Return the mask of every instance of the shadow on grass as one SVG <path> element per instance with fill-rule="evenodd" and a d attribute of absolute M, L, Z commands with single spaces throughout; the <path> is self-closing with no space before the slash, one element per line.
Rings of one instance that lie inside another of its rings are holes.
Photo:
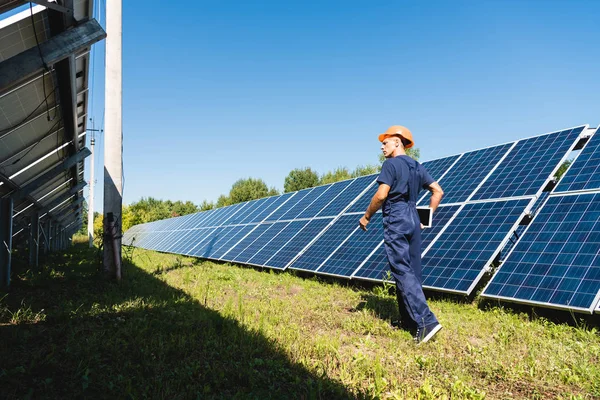
<path fill-rule="evenodd" d="M 184 292 L 170 286 L 132 263 L 124 265 L 124 282 L 117 284 L 105 281 L 99 271 L 94 251 L 78 244 L 61 257 L 48 260 L 49 268 L 38 274 L 24 273 L 15 277 L 9 293 L 0 295 L 0 385 L 2 398 L 210 398 L 342 399 L 355 397 L 342 384 L 325 376 L 317 376 L 298 363 L 292 362 L 278 344 L 256 331 L 250 330 L 235 320 L 205 307 Z"/>

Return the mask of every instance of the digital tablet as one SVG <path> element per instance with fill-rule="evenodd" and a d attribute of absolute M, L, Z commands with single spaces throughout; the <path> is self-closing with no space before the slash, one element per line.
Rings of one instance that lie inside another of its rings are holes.
<path fill-rule="evenodd" d="M 432 213 L 433 215 L 431 208 L 427 206 L 422 206 L 424 207 L 417 207 L 417 209 L 420 220 L 424 227 L 431 227 L 432 225 Z"/>

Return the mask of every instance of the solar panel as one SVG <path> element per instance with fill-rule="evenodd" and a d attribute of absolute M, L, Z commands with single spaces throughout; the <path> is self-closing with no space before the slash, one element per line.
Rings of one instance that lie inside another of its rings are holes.
<path fill-rule="evenodd" d="M 600 132 L 597 130 L 595 134 L 591 137 L 579 155 L 562 178 L 555 190 L 557 192 L 600 189 Z"/>
<path fill-rule="evenodd" d="M 433 227 L 421 230 L 422 237 L 421 244 L 422 252 L 426 249 L 433 240 L 448 223 L 452 217 L 456 214 L 460 207 L 458 204 L 451 206 L 439 206 L 433 216 Z M 383 247 L 377 250 L 353 276 L 357 278 L 371 280 L 382 280 L 381 276 L 386 276 L 389 269 L 387 258 Z M 380 239 L 383 239 L 383 230 L 381 230 Z"/>
<path fill-rule="evenodd" d="M 297 192 L 293 192 L 294 195 L 284 204 L 280 208 L 276 210 L 267 217 L 264 221 L 274 221 L 278 220 L 305 197 L 311 192 L 313 188 L 308 188 Z"/>
<path fill-rule="evenodd" d="M 193 230 L 191 234 L 187 236 L 184 243 L 182 243 L 182 246 L 178 253 L 186 255 L 190 255 L 194 254 L 195 249 L 201 245 L 205 241 L 206 241 L 215 230 L 215 228 L 202 228 L 200 229 Z"/>
<path fill-rule="evenodd" d="M 501 201 L 466 204 L 450 222 L 446 228 L 435 240 L 423 257 L 423 285 L 428 288 L 461 293 L 470 294 L 472 290 L 499 251 L 499 247 L 504 244 L 510 234 L 522 218 L 527 206 L 531 203 L 531 199 Z"/>
<path fill-rule="evenodd" d="M 507 259 L 502 265 L 483 292 L 483 297 L 503 299 L 524 303 L 591 312 L 597 303 L 600 295 L 600 192 L 574 195 L 551 196 L 535 217 Z"/>
<path fill-rule="evenodd" d="M 223 255 L 229 250 L 240 240 L 250 232 L 257 225 L 253 224 L 251 225 L 235 226 L 234 225 L 229 233 L 229 238 L 224 238 L 222 244 L 217 249 L 215 245 L 214 250 L 207 254 L 207 258 L 218 259 L 222 259 Z"/>
<path fill-rule="evenodd" d="M 252 219 L 253 221 L 254 217 L 261 213 L 263 204 L 264 204 L 267 199 L 268 198 L 264 198 L 260 199 L 251 201 L 249 205 L 245 214 L 245 218 L 243 218 L 240 222 L 239 220 L 239 224 L 244 224 L 249 223 Z"/>
<path fill-rule="evenodd" d="M 329 185 L 324 185 L 313 188 L 299 201 L 284 214 L 278 220 L 289 220 L 296 219 L 301 212 L 303 211 L 329 188 Z"/>
<path fill-rule="evenodd" d="M 281 269 L 285 269 L 290 262 L 301 251 L 316 237 L 325 229 L 332 220 L 331 218 L 325 218 L 323 219 L 316 219 L 312 220 L 303 228 L 272 257 L 265 263 L 271 267 Z"/>
<path fill-rule="evenodd" d="M 317 270 L 318 273 L 338 276 L 349 277 L 383 240 L 383 235 L 382 214 L 379 212 L 373 216 L 366 232 L 359 228 L 358 222 L 362 214 L 348 215 L 344 215 L 340 219 L 345 218 L 348 220 L 349 228 L 354 228 L 345 242 L 344 242 L 336 249 L 330 255 Z"/>
<path fill-rule="evenodd" d="M 272 224 L 264 224 L 267 228 L 260 235 L 232 260 L 239 262 L 245 263 L 251 258 L 274 238 L 285 227 L 285 223 L 274 223 Z"/>
<path fill-rule="evenodd" d="M 465 202 L 483 181 L 485 177 L 489 174 L 515 143 L 508 143 L 506 144 L 487 148 L 470 152 L 464 154 L 443 177 L 439 182 L 444 191 L 444 198 L 443 200 L 445 204 Z M 429 192 L 425 197 L 420 200 L 418 204 L 428 204 L 430 196 Z"/>
<path fill-rule="evenodd" d="M 257 222 L 257 223 L 262 221 L 269 215 L 285 202 L 293 194 L 288 193 L 283 195 L 278 196 L 274 196 L 267 198 L 265 202 L 261 204 L 259 212 L 255 213 L 254 217 L 249 222 Z"/>
<path fill-rule="evenodd" d="M 247 203 L 238 203 L 227 207 L 223 207 L 224 211 L 219 217 L 212 220 L 211 223 L 212 226 L 220 226 L 228 223 L 229 220 L 235 215 L 244 209 Z M 243 211 L 241 214 L 243 215 Z"/>
<path fill-rule="evenodd" d="M 421 163 L 425 168 L 434 180 L 439 181 L 443 176 L 454 164 L 461 156 L 461 154 L 451 156 L 432 160 Z"/>
<path fill-rule="evenodd" d="M 369 187 L 375 183 L 376 175 L 369 175 L 357 178 L 351 182 L 351 184 L 323 209 L 317 216 L 337 216 L 343 211 Z"/>
<path fill-rule="evenodd" d="M 269 228 L 270 228 L 271 224 L 259 224 L 252 230 L 241 240 L 237 243 L 226 253 L 220 258 L 228 261 L 233 261 L 253 242 L 264 232 Z"/>
<path fill-rule="evenodd" d="M 254 254 L 247 262 L 250 264 L 262 266 L 268 266 L 267 261 L 272 257 L 286 244 L 306 226 L 310 222 L 307 220 L 300 220 L 302 221 L 280 222 L 276 224 L 283 224 L 283 227 L 276 236 L 261 249 Z"/>
<path fill-rule="evenodd" d="M 345 189 L 354 181 L 351 180 L 346 180 L 344 181 L 336 182 L 328 186 L 328 190 L 325 192 L 314 201 L 295 218 L 311 218 L 315 216 L 320 212 L 331 202 L 337 197 L 342 194 Z"/>
<path fill-rule="evenodd" d="M 316 271 L 323 261 L 358 227 L 359 215 L 350 214 L 352 215 L 345 215 L 336 220 L 333 224 L 292 263 L 288 268 L 301 270 Z"/>
<path fill-rule="evenodd" d="M 535 195 L 545 186 L 559 167 L 562 160 L 566 158 L 567 154 L 576 144 L 585 126 L 575 128 L 518 141 L 517 145 L 515 146 L 470 200 L 477 200 Z"/>

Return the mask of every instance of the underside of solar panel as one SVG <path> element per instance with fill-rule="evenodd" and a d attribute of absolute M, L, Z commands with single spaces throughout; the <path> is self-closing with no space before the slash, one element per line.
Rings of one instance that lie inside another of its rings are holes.
<path fill-rule="evenodd" d="M 600 135 L 592 135 L 549 197 L 546 191 L 553 187 L 557 170 L 578 147 L 594 132 L 585 125 L 425 162 L 424 166 L 445 191 L 442 203 L 433 215 L 433 227 L 422 230 L 423 286 L 428 289 L 469 295 L 481 284 L 486 273 L 498 270 L 482 292 L 485 297 L 548 307 L 564 308 L 575 311 L 592 312 L 600 308 Z M 125 244 L 160 251 L 252 265 L 281 270 L 292 269 L 353 279 L 380 281 L 389 279 L 381 213 L 374 215 L 366 233 L 357 225 L 378 187 L 375 174 L 180 217 L 137 225 L 126 231 L 123 240 Z M 430 197 L 426 192 L 417 204 L 427 205 Z"/>

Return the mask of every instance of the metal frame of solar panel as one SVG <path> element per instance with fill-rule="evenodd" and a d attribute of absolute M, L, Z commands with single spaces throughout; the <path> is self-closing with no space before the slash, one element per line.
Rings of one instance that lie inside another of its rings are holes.
<path fill-rule="evenodd" d="M 600 310 L 600 224 L 600 169 L 594 161 L 600 157 L 600 129 L 597 129 L 583 149 L 565 173 L 561 181 L 537 213 L 494 276 L 483 290 L 482 297 L 524 304 L 589 313 Z M 580 174 L 586 168 L 592 169 L 592 173 Z"/>

